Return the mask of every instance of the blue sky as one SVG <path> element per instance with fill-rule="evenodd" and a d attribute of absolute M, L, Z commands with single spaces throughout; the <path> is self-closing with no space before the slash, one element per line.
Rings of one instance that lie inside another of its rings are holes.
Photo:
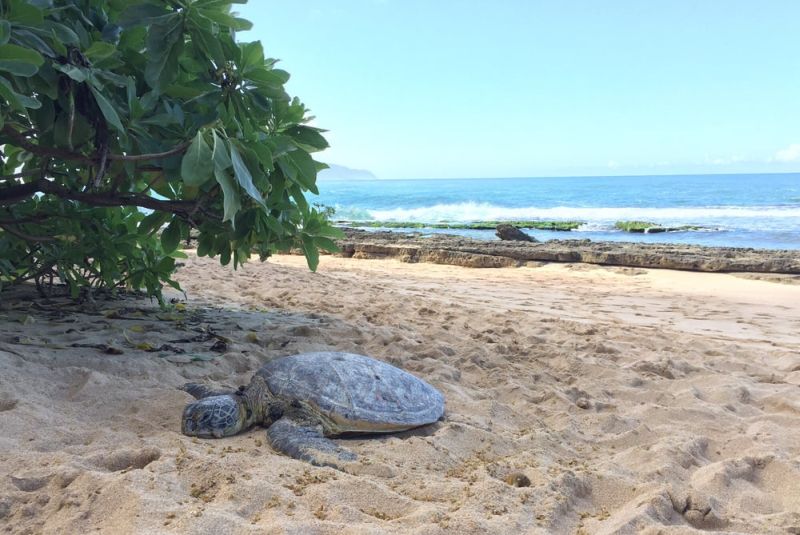
<path fill-rule="evenodd" d="M 281 67 L 293 74 L 287 89 L 311 107 L 317 126 L 327 129 L 331 148 L 319 157 L 326 162 L 370 170 L 381 178 L 490 177 L 763 172 L 800 172 L 800 0 L 651 0 L 497 0 L 252 0 L 234 8 L 256 25 L 241 40 L 261 39 L 268 56 L 282 59 Z"/>

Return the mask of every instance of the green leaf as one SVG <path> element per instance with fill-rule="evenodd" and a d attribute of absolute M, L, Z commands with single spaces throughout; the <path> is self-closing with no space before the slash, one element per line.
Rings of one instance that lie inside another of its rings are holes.
<path fill-rule="evenodd" d="M 38 26 L 42 24 L 44 20 L 42 10 L 37 8 L 24 0 L 10 0 L 8 3 L 8 20 L 15 23 L 32 26 Z"/>
<path fill-rule="evenodd" d="M 198 239 L 198 243 L 196 251 L 197 256 L 202 257 L 208 255 L 213 245 L 213 241 L 212 236 L 206 233 L 201 233 Z"/>
<path fill-rule="evenodd" d="M 83 53 L 94 62 L 110 57 L 116 53 L 117 49 L 113 44 L 101 41 L 96 41 Z"/>
<path fill-rule="evenodd" d="M 234 182 L 228 172 L 215 166 L 214 174 L 217 181 L 222 189 L 224 198 L 223 207 L 224 212 L 223 217 L 223 222 L 228 221 L 233 221 L 241 206 L 239 195 Z"/>
<path fill-rule="evenodd" d="M 276 100 L 280 102 L 285 102 L 289 101 L 289 97 L 283 86 L 284 83 L 280 77 L 274 74 L 277 71 L 260 68 L 255 68 L 242 75 L 244 78 L 257 86 L 259 92 L 254 94 L 260 94 L 264 97 Z"/>
<path fill-rule="evenodd" d="M 183 16 L 177 12 L 154 20 L 149 29 L 147 37 L 147 64 L 145 70 L 145 78 L 149 86 L 160 91 L 164 89 L 177 78 L 180 69 L 178 59 L 183 47 Z"/>
<path fill-rule="evenodd" d="M 79 83 L 85 82 L 88 78 L 90 73 L 87 69 L 69 64 L 62 65 L 54 63 L 53 68 L 65 74 L 75 81 Z"/>
<path fill-rule="evenodd" d="M 168 114 L 159 114 L 140 121 L 141 124 L 157 126 L 164 127 L 168 127 L 176 123 L 174 117 Z"/>
<path fill-rule="evenodd" d="M 66 46 L 56 39 L 52 39 L 52 35 L 50 40 L 52 47 L 52 52 L 48 55 L 53 58 L 56 54 L 61 56 L 66 57 L 68 53 Z M 40 48 L 38 49 L 43 53 L 47 53 Z"/>
<path fill-rule="evenodd" d="M 173 255 L 175 251 L 174 250 L 167 254 L 170 255 L 161 259 L 156 266 L 157 271 L 169 272 L 171 273 L 174 269 L 175 264 Z M 162 236 L 162 244 L 163 242 L 163 234 Z"/>
<path fill-rule="evenodd" d="M 11 87 L 11 83 L 0 75 L 0 97 L 4 98 L 13 109 L 25 113 L 25 107 L 17 97 L 17 95 Z"/>
<path fill-rule="evenodd" d="M 203 97 L 208 97 L 214 95 L 219 95 L 220 91 L 210 83 L 206 84 L 199 82 L 190 86 L 182 84 L 173 84 L 169 86 L 164 90 L 164 94 L 171 97 L 189 102 L 199 100 Z"/>
<path fill-rule="evenodd" d="M 256 155 L 263 168 L 268 172 L 274 167 L 272 152 L 266 144 L 259 142 L 250 142 L 246 143 L 246 147 Z"/>
<path fill-rule="evenodd" d="M 219 137 L 215 131 L 212 132 L 213 140 L 213 157 L 214 167 L 220 170 L 224 170 L 232 166 L 232 163 L 227 151 L 226 145 Z"/>
<path fill-rule="evenodd" d="M 174 219 L 161 234 L 161 244 L 164 252 L 168 254 L 175 250 L 180 242 L 181 232 L 180 223 L 175 219 Z"/>
<path fill-rule="evenodd" d="M 259 139 L 268 146 L 272 152 L 274 160 L 282 156 L 295 149 L 295 148 L 290 137 L 282 134 L 274 134 L 266 135 L 266 134 Z"/>
<path fill-rule="evenodd" d="M 285 233 L 284 228 L 280 224 L 277 219 L 268 214 L 264 214 L 263 221 L 270 230 L 277 235 L 281 235 Z"/>
<path fill-rule="evenodd" d="M 254 184 L 252 176 L 250 172 L 242 159 L 241 155 L 235 144 L 229 141 L 230 154 L 235 176 L 237 181 L 247 194 L 266 209 L 263 197 Z"/>
<path fill-rule="evenodd" d="M 170 14 L 165 7 L 150 3 L 141 3 L 129 6 L 121 13 L 117 23 L 124 28 L 130 28 L 136 26 L 149 24 L 151 20 Z"/>
<path fill-rule="evenodd" d="M 137 97 L 136 84 L 133 78 L 129 76 L 126 86 L 126 93 L 129 112 L 132 120 L 138 119 L 142 113 L 142 109 Z"/>
<path fill-rule="evenodd" d="M 39 29 L 14 25 L 14 36 L 17 43 L 37 50 L 42 54 L 49 57 L 55 57 L 54 47 L 60 53 L 63 48 L 63 55 L 66 55 L 66 48 L 58 42 L 53 42 L 53 48 L 35 33 Z M 47 35 L 42 30 L 42 34 L 52 41 L 52 36 Z"/>
<path fill-rule="evenodd" d="M 238 31 L 245 31 L 252 28 L 252 24 L 247 20 L 234 17 L 218 9 L 210 9 L 198 8 L 197 10 L 199 14 L 218 24 L 231 28 Z"/>
<path fill-rule="evenodd" d="M 308 266 L 311 271 L 316 271 L 319 263 L 319 253 L 312 237 L 304 234 L 302 236 L 302 248 L 307 261 Z"/>
<path fill-rule="evenodd" d="M 286 71 L 280 69 L 276 69 L 272 68 L 270 72 L 274 75 L 279 77 L 281 79 L 283 84 L 287 83 L 288 82 L 290 78 L 290 74 Z"/>
<path fill-rule="evenodd" d="M 17 61 L 5 60 L 0 60 L 0 71 L 5 71 L 17 76 L 24 77 L 29 77 L 33 76 L 37 73 L 38 69 L 36 66 L 29 63 L 25 63 Z"/>
<path fill-rule="evenodd" d="M 239 193 L 234 182 L 227 169 L 231 167 L 232 163 L 228 153 L 226 145 L 219 137 L 215 131 L 212 131 L 213 143 L 213 149 L 214 175 L 223 192 L 223 211 L 224 209 L 223 222 L 231 220 L 232 226 L 234 223 L 234 218 L 236 214 L 241 207 Z M 228 256 L 231 254 L 228 249 Z"/>
<path fill-rule="evenodd" d="M 94 83 L 90 83 L 89 87 L 103 115 L 108 123 L 109 123 L 122 134 L 125 134 L 125 129 L 116 110 L 112 105 L 95 85 Z"/>
<path fill-rule="evenodd" d="M 129 77 L 124 76 L 105 70 L 94 68 L 92 72 L 96 78 L 105 80 L 109 82 L 118 87 L 123 88 L 127 87 Z"/>
<path fill-rule="evenodd" d="M 241 58 L 239 64 L 240 70 L 246 74 L 249 70 L 257 68 L 264 68 L 265 59 L 262 45 L 260 41 L 254 41 L 256 42 L 242 43 L 239 44 Z"/>
<path fill-rule="evenodd" d="M 314 236 L 314 242 L 317 247 L 332 253 L 339 252 L 340 248 L 331 239 L 324 237 L 318 236 Z"/>
<path fill-rule="evenodd" d="M 38 71 L 36 76 L 32 77 L 28 80 L 30 93 L 37 93 L 42 97 L 47 97 L 52 105 L 53 101 L 57 100 L 59 96 L 59 92 L 58 73 L 46 64 Z"/>
<path fill-rule="evenodd" d="M 208 8 L 226 7 L 231 4 L 245 4 L 249 0 L 196 0 L 193 5 L 197 7 Z"/>
<path fill-rule="evenodd" d="M 38 109 L 41 107 L 41 103 L 35 98 L 20 94 L 14 91 L 13 87 L 7 79 L 0 77 L 0 96 L 6 99 L 11 107 L 24 114 L 27 114 L 26 108 L 33 109 Z"/>
<path fill-rule="evenodd" d="M 45 20 L 41 26 L 44 30 L 53 35 L 60 42 L 67 45 L 78 46 L 80 45 L 80 38 L 74 31 L 65 25 L 49 20 Z"/>
<path fill-rule="evenodd" d="M 9 41 L 11 29 L 10 23 L 6 20 L 0 20 L 0 45 L 5 45 Z"/>
<path fill-rule="evenodd" d="M 170 213 L 158 212 L 152 212 L 152 213 L 143 218 L 139 224 L 137 230 L 140 235 L 147 235 L 161 227 L 166 221 L 170 217 Z"/>
<path fill-rule="evenodd" d="M 226 64 L 226 57 L 219 40 L 212 34 L 210 30 L 197 23 L 194 27 L 190 29 L 190 33 L 192 40 L 197 48 L 202 52 L 210 56 L 218 66 Z M 193 17 L 194 13 L 190 13 L 190 17 Z"/>
<path fill-rule="evenodd" d="M 316 232 L 316 237 L 325 237 L 337 239 L 341 239 L 345 237 L 344 233 L 341 229 L 332 226 L 331 227 L 329 223 L 323 226 Z"/>
<path fill-rule="evenodd" d="M 302 125 L 300 125 L 287 131 L 288 134 L 293 138 L 295 142 L 310 148 L 313 150 L 322 150 L 329 147 L 329 145 L 325 138 L 321 134 L 322 130 Z"/>
<path fill-rule="evenodd" d="M 307 214 L 309 210 L 308 202 L 305 198 L 301 189 L 298 185 L 294 184 L 287 188 L 292 197 L 303 215 Z"/>
<path fill-rule="evenodd" d="M 29 64 L 37 68 L 41 66 L 44 62 L 44 59 L 40 53 L 32 49 L 11 44 L 0 45 L 0 60 L 15 61 Z"/>
<path fill-rule="evenodd" d="M 317 195 L 318 191 L 315 185 L 316 177 L 316 167 L 313 160 L 309 154 L 302 150 L 295 150 L 290 152 L 278 161 L 283 164 L 282 167 L 291 180 L 296 182 Z"/>
<path fill-rule="evenodd" d="M 212 151 L 204 139 L 201 131 L 198 131 L 194 139 L 182 159 L 181 166 L 181 176 L 185 184 L 189 186 L 201 186 L 213 177 L 214 163 Z"/>

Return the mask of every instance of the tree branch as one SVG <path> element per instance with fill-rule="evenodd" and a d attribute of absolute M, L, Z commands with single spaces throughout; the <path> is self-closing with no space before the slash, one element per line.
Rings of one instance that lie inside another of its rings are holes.
<path fill-rule="evenodd" d="M 153 160 L 168 157 L 182 153 L 191 145 L 192 141 L 190 140 L 184 142 L 169 150 L 159 153 L 155 153 L 136 155 L 130 155 L 108 154 L 108 160 L 129 161 L 134 161 Z"/>
<path fill-rule="evenodd" d="M 125 193 L 119 194 L 112 194 L 103 192 L 93 193 L 72 191 L 56 183 L 44 180 L 39 182 L 39 191 L 57 196 L 61 198 L 78 201 L 97 206 L 137 206 L 154 210 L 185 214 L 187 215 L 193 211 L 194 202 L 186 201 L 159 200 L 149 196 Z"/>
<path fill-rule="evenodd" d="M 16 202 L 30 197 L 39 191 L 38 181 L 30 183 L 19 184 L 6 188 L 0 188 L 0 205 L 14 204 Z"/>
<path fill-rule="evenodd" d="M 33 154 L 38 156 L 59 158 L 71 161 L 77 161 L 85 163 L 92 163 L 92 159 L 83 155 L 73 153 L 69 151 L 53 147 L 49 148 L 42 147 L 37 144 L 32 143 L 22 134 L 18 132 L 8 124 L 5 124 L 0 132 L 11 139 L 14 145 L 18 146 Z"/>
<path fill-rule="evenodd" d="M 36 236 L 30 235 L 18 230 L 11 228 L 5 224 L 0 224 L 0 228 L 7 232 L 20 238 L 26 241 L 45 242 L 52 242 L 57 240 L 52 237 Z"/>
<path fill-rule="evenodd" d="M 130 193 L 94 192 L 76 192 L 49 180 L 40 179 L 34 182 L 16 185 L 8 188 L 0 188 L 0 205 L 12 204 L 16 202 L 32 196 L 37 193 L 51 194 L 63 199 L 76 201 L 95 206 L 134 206 L 181 215 L 187 219 L 192 218 L 198 211 L 207 217 L 215 219 L 221 219 L 219 215 L 207 210 L 195 201 L 161 200 L 145 195 Z"/>
<path fill-rule="evenodd" d="M 37 144 L 33 143 L 22 134 L 13 129 L 10 125 L 5 125 L 0 132 L 10 138 L 14 145 L 18 146 L 33 154 L 44 157 L 59 158 L 65 160 L 86 163 L 94 163 L 101 158 L 97 157 L 91 157 L 55 147 L 43 147 Z M 176 155 L 183 152 L 188 148 L 192 141 L 188 140 L 167 151 L 156 153 L 134 155 L 112 154 L 107 155 L 107 160 L 128 161 L 135 161 L 156 160 Z"/>
<path fill-rule="evenodd" d="M 9 175 L 0 175 L 0 180 L 4 181 L 7 180 L 11 180 L 37 174 L 37 173 L 41 173 L 41 169 L 29 169 L 21 172 Z"/>
<path fill-rule="evenodd" d="M 5 225 L 17 225 L 27 223 L 36 222 L 40 222 L 46 220 L 48 216 L 40 215 L 42 216 L 29 217 L 14 219 L 0 219 L 0 226 Z"/>

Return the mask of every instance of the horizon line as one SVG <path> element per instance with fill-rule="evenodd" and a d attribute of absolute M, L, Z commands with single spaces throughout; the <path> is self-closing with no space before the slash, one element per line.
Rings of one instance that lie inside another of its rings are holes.
<path fill-rule="evenodd" d="M 365 181 L 391 181 L 414 180 L 497 180 L 520 179 L 548 179 L 571 178 L 644 178 L 667 177 L 712 176 L 738 176 L 761 175 L 795 175 L 800 174 L 800 170 L 798 171 L 756 172 L 720 173 L 683 173 L 649 174 L 611 175 L 568 175 L 510 176 L 480 177 L 417 177 L 395 178 L 381 178 L 377 177 L 371 178 L 328 178 L 322 177 L 322 180 L 340 180 Z"/>

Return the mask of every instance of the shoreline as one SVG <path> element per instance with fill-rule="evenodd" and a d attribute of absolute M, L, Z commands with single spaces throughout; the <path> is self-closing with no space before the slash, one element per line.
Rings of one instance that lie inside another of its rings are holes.
<path fill-rule="evenodd" d="M 490 241 L 445 234 L 400 233 L 380 231 L 374 232 L 351 228 L 343 228 L 346 237 L 337 241 L 341 251 L 338 256 L 363 259 L 392 258 L 411 263 L 422 262 L 480 268 L 518 267 L 541 262 L 582 263 L 624 267 L 668 269 L 688 271 L 732 273 L 759 273 L 791 276 L 800 274 L 800 250 L 781 250 L 703 246 L 678 244 L 652 244 L 629 242 L 595 242 L 588 240 L 552 240 L 543 242 Z"/>

